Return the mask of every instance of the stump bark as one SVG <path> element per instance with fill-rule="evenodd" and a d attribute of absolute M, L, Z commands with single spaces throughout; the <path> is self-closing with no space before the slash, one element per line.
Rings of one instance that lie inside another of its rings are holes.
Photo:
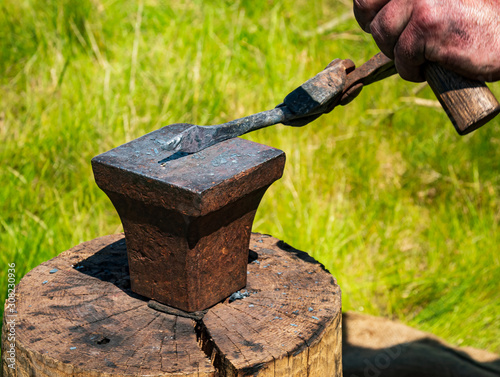
<path fill-rule="evenodd" d="M 7 333 L 4 320 L 3 334 L 3 376 L 144 376 L 284 376 L 332 377 L 341 376 L 341 303 L 340 290 L 334 278 L 314 259 L 274 238 L 252 233 L 247 286 L 236 295 L 214 306 L 198 321 L 161 312 L 148 307 L 148 299 L 134 293 L 130 289 L 125 241 L 123 235 L 106 236 L 81 244 L 42 264 L 26 275 L 17 287 L 16 369 L 9 368 L 6 361 Z"/>

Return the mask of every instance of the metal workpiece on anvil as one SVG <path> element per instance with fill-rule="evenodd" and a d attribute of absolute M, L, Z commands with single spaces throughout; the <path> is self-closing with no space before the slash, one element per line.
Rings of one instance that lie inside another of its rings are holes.
<path fill-rule="evenodd" d="M 268 146 L 237 138 L 225 141 L 194 154 L 187 154 L 163 150 L 164 142 L 191 125 L 175 124 L 150 133 L 93 158 L 92 163 L 96 183 L 109 197 L 121 218 L 126 238 L 132 291 L 165 304 L 189 312 L 203 310 L 219 302 L 246 285 L 249 242 L 253 220 L 258 206 L 267 188 L 284 174 L 285 152 Z"/>

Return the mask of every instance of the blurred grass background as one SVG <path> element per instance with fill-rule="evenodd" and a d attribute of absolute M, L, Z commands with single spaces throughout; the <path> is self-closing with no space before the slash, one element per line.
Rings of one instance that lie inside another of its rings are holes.
<path fill-rule="evenodd" d="M 30 269 L 81 242 L 121 231 L 120 221 L 107 197 L 95 186 L 89 160 L 96 155 L 170 123 L 216 124 L 276 106 L 289 91 L 324 68 L 333 58 L 350 58 L 360 64 L 377 52 L 376 44 L 356 26 L 349 0 L 160 1 L 72 0 L 3 0 L 0 10 L 0 297 L 5 297 L 7 263 L 16 262 L 18 281 Z M 304 128 L 276 126 L 244 137 L 285 150 L 288 164 L 283 178 L 272 186 L 262 201 L 253 230 L 270 234 L 312 254 L 337 277 L 343 292 L 343 308 L 390 317 L 441 336 L 455 345 L 468 345 L 500 352 L 500 255 L 499 251 L 500 187 L 500 119 L 496 120 L 469 136 L 459 137 L 427 87 L 393 77 L 369 87 L 348 107 L 340 107 Z M 491 89 L 499 96 L 499 84 L 492 84 Z"/>

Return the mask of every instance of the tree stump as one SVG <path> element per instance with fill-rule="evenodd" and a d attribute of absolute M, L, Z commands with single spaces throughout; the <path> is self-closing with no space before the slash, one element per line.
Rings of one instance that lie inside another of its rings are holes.
<path fill-rule="evenodd" d="M 148 306 L 148 299 L 134 293 L 130 289 L 125 241 L 123 235 L 106 236 L 82 244 L 35 268 L 22 279 L 17 288 L 17 312 L 15 354 L 15 369 L 11 369 L 6 362 L 7 328 L 5 321 L 2 333 L 4 376 L 136 376 L 265 376 L 282 377 L 307 376 L 328 377 L 341 376 L 341 303 L 340 290 L 334 278 L 314 259 L 274 238 L 252 233 L 247 286 L 237 294 L 209 309 L 202 319 L 195 320 L 158 311 Z"/>

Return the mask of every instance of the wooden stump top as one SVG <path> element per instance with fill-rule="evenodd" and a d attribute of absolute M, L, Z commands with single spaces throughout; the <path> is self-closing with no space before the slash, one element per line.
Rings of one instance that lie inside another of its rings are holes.
<path fill-rule="evenodd" d="M 125 241 L 123 235 L 107 236 L 83 243 L 40 265 L 25 276 L 17 287 L 18 321 L 16 345 L 17 375 L 62 376 L 77 375 L 110 376 L 141 375 L 156 376 L 316 376 L 320 377 L 341 376 L 341 303 L 340 290 L 334 278 L 314 259 L 274 238 L 258 234 L 252 234 L 247 288 L 240 291 L 240 297 L 226 300 L 211 308 L 201 321 L 166 314 L 148 307 L 148 300 L 130 291 Z M 4 376 L 16 375 L 3 362 Z"/>

